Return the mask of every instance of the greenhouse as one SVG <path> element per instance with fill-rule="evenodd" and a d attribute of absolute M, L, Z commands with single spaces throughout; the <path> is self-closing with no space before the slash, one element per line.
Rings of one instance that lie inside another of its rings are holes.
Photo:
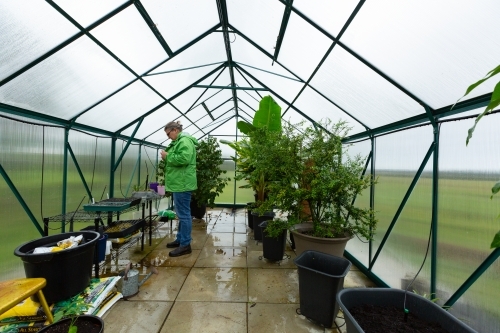
<path fill-rule="evenodd" d="M 0 332 L 35 332 L 50 323 L 50 314 L 35 320 L 7 315 L 29 296 L 43 292 L 56 317 L 59 302 L 104 281 L 110 286 L 99 302 L 109 301 L 108 306 L 86 305 L 83 312 L 98 318 L 109 332 L 360 332 L 343 298 L 351 290 L 395 290 L 405 297 L 396 307 L 404 320 L 422 310 L 406 299 L 411 295 L 431 305 L 424 320 L 436 320 L 435 312 L 444 313 L 443 332 L 500 332 L 500 300 L 498 293 L 500 244 L 498 192 L 500 185 L 499 114 L 500 31 L 496 22 L 500 6 L 499 1 L 279 0 L 106 0 L 5 0 L 0 2 L 0 197 L 3 230 L 0 234 Z M 303 261 L 322 261 L 323 251 L 299 246 L 299 225 L 307 225 L 327 238 L 348 237 L 338 255 L 325 254 L 327 270 L 344 265 L 345 272 L 327 272 L 341 285 L 326 302 L 334 307 L 326 324 L 316 317 L 326 305 L 305 305 Z M 209 199 L 194 192 L 189 196 L 209 206 L 200 213 L 192 206 L 190 250 L 175 258 L 168 247 L 177 241 L 183 214 L 169 170 L 175 144 L 190 134 L 195 142 L 198 190 L 208 187 Z M 49 278 L 29 270 L 42 258 L 24 249 L 48 236 L 60 241 L 83 232 L 98 238 L 85 240 L 75 248 L 88 246 L 89 262 L 70 258 L 59 264 L 52 261 L 75 249 L 63 249 L 43 262 L 52 262 L 44 274 L 60 278 L 57 288 Z M 272 224 L 284 231 L 283 252 L 271 260 L 264 241 L 270 238 Z M 9 281 L 32 281 L 41 277 L 48 281 L 13 299 Z M 140 280 L 128 296 L 125 277 L 136 271 Z M 201 184 L 199 176 L 208 174 L 211 162 L 216 170 L 215 183 Z M 57 296 L 69 287 L 80 289 L 61 298 L 51 294 L 51 283 Z M 332 228 L 334 221 L 341 221 L 341 231 Z M 76 280 L 87 275 L 79 288 Z"/>

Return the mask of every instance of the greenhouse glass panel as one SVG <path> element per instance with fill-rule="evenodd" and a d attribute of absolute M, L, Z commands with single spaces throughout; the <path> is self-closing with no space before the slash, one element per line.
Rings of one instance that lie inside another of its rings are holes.
<path fill-rule="evenodd" d="M 130 6 L 93 30 L 92 34 L 122 61 L 126 64 L 137 74 L 142 74 L 169 57 L 154 35 L 138 11 L 135 6 Z"/>
<path fill-rule="evenodd" d="M 224 161 L 220 168 L 227 172 L 223 174 L 222 173 L 221 177 L 230 178 L 226 185 L 220 194 L 220 195 L 215 198 L 215 204 L 234 204 L 235 182 L 234 178 L 235 164 L 232 160 L 224 160 Z M 221 137 L 216 137 L 217 141 L 221 139 L 226 139 Z M 219 144 L 220 148 L 223 149 L 224 144 Z"/>
<path fill-rule="evenodd" d="M 366 239 L 359 239 L 358 237 L 354 237 L 347 243 L 346 250 L 357 259 L 366 267 L 369 267 L 369 244 Z M 358 155 L 367 158 L 371 151 L 371 144 L 370 140 L 365 140 L 354 144 L 344 145 L 343 147 L 345 154 L 353 158 Z M 356 199 L 355 203 L 356 207 L 363 208 L 370 208 L 370 187 L 361 193 Z M 365 174 L 367 176 L 371 175 L 370 169 L 371 163 L 370 163 Z"/>
<path fill-rule="evenodd" d="M 292 5 L 310 19 L 333 36 L 336 37 L 358 4 L 359 0 L 343 0 L 339 1 L 323 0 L 307 1 L 309 0 L 295 0 Z"/>
<path fill-rule="evenodd" d="M 200 105 L 192 109 L 185 113 L 185 116 L 189 118 L 192 122 L 196 123 L 197 120 L 206 115 L 207 115 L 205 109 L 203 108 L 204 107 Z"/>
<path fill-rule="evenodd" d="M 99 0 L 87 0 L 83 1 L 65 0 L 55 0 L 54 2 L 81 25 L 84 27 L 88 26 L 104 16 L 125 2 L 124 0 L 109 0 L 105 1 Z"/>
<path fill-rule="evenodd" d="M 351 134 L 363 131 L 366 129 L 357 122 L 339 109 L 333 104 L 324 98 L 309 87 L 307 87 L 302 93 L 294 104 L 294 106 L 304 113 L 314 121 L 319 122 L 323 119 L 329 119 L 334 122 L 342 120 L 347 122 L 350 127 L 352 127 Z M 295 110 L 289 110 L 286 115 L 292 111 Z"/>
<path fill-rule="evenodd" d="M 204 103 L 209 110 L 211 111 L 225 103 L 230 99 L 232 99 L 232 94 L 231 90 L 227 89 L 221 90 L 218 91 L 214 89 L 210 89 L 197 103 L 198 104 Z"/>
<path fill-rule="evenodd" d="M 373 250 L 377 250 L 408 190 L 411 183 L 423 161 L 433 139 L 432 126 L 425 126 L 394 133 L 376 138 L 376 175 L 378 182 L 375 187 L 375 205 L 376 217 L 379 221 L 373 243 Z M 424 259 L 429 235 L 432 209 L 432 155 L 425 166 L 424 171 L 413 190 L 396 223 L 374 266 L 373 272 L 393 288 L 405 288 L 417 272 Z M 429 293 L 430 260 L 427 260 L 423 269 L 412 288 L 420 294 Z"/>
<path fill-rule="evenodd" d="M 140 160 L 138 159 L 139 145 L 131 144 L 127 150 L 114 174 L 114 197 L 118 198 L 121 197 L 130 197 L 134 186 L 139 186 L 139 172 L 138 168 Z M 116 158 L 118 158 L 121 154 L 126 145 L 126 141 L 120 140 L 116 140 Z"/>
<path fill-rule="evenodd" d="M 144 77 L 145 81 L 151 85 L 155 89 L 162 94 L 165 98 L 169 99 L 184 89 L 190 86 L 217 67 L 216 65 L 209 66 L 180 71 L 165 73 L 158 75 Z M 202 91 L 198 88 L 200 96 Z M 181 97 L 185 95 L 185 92 Z M 192 100 L 192 103 L 196 100 Z"/>
<path fill-rule="evenodd" d="M 27 65 L 72 36 L 79 32 L 76 28 L 56 11 L 48 4 L 42 1 L 38 1 L 30 2 L 29 5 L 20 6 L 18 1 L 0 1 L 0 51 L 0 81 Z"/>
<path fill-rule="evenodd" d="M 285 99 L 291 102 L 297 95 L 304 85 L 305 84 L 295 79 L 287 78 L 258 70 L 251 68 L 247 67 L 244 69 L 254 77 L 261 82 L 268 88 L 281 96 Z M 265 94 L 267 92 L 261 92 Z"/>
<path fill-rule="evenodd" d="M 215 120 L 216 120 L 222 116 L 223 115 L 229 114 L 233 115 L 235 114 L 234 109 L 234 104 L 232 100 L 227 102 L 211 112 Z"/>
<path fill-rule="evenodd" d="M 439 244 L 438 259 L 438 297 L 445 301 L 457 290 L 487 256 L 491 254 L 490 244 L 498 230 L 499 198 L 495 196 L 491 199 L 491 188 L 500 178 L 500 154 L 497 144 L 499 140 L 498 127 L 500 123 L 500 115 L 494 114 L 480 121 L 468 146 L 464 145 L 468 128 L 472 126 L 473 119 L 445 123 L 441 126 L 440 137 L 439 185 L 438 240 Z M 499 272 L 497 263 L 488 269 L 460 299 L 452 308 L 455 315 L 470 320 L 474 328 L 481 332 L 497 332 L 500 315 L 500 301 L 491 295 L 498 283 Z"/>
<path fill-rule="evenodd" d="M 6 119 L 0 117 L 0 157 L 1 165 L 43 230 L 42 218 L 62 213 L 62 190 L 61 186 L 62 176 L 62 161 L 64 130 L 59 128 L 32 125 Z M 0 175 L 0 210 L 2 214 L 2 227 L 10 232 L 0 232 L 1 247 L 0 252 L 2 259 L 0 266 L 2 280 L 18 278 L 24 276 L 23 261 L 13 255 L 14 249 L 21 244 L 41 236 L 4 179 Z M 50 226 L 59 230 L 51 230 L 50 234 L 59 233 L 61 224 L 54 224 Z"/>
<path fill-rule="evenodd" d="M 208 64 L 221 63 L 228 60 L 227 58 L 224 46 L 223 36 L 219 33 L 212 33 L 175 56 L 169 59 L 163 64 L 150 73 L 153 74 L 184 69 L 196 66 L 203 66 Z"/>
<path fill-rule="evenodd" d="M 217 8 L 213 2 L 202 0 L 196 0 L 186 1 L 178 0 L 174 1 L 152 0 L 141 0 L 142 3 L 167 43 L 174 52 L 192 40 L 219 23 Z"/>
<path fill-rule="evenodd" d="M 166 104 L 157 110 L 146 117 L 144 119 L 139 129 L 136 134 L 136 138 L 144 139 L 148 141 L 153 143 L 157 142 L 158 138 L 154 140 L 156 131 L 160 130 L 160 138 L 161 142 L 167 138 L 163 129 L 166 124 L 170 121 L 180 116 L 179 112 L 173 108 L 170 104 Z M 128 136 L 132 135 L 133 131 L 135 130 L 135 126 L 131 126 L 120 133 Z"/>
<path fill-rule="evenodd" d="M 26 109 L 66 119 L 80 112 L 134 79 L 130 73 L 87 37 L 82 37 L 0 88 L 0 102 Z"/>
<path fill-rule="evenodd" d="M 199 83 L 199 85 L 214 86 L 222 86 L 226 87 L 231 85 L 231 82 L 229 70 L 227 67 L 222 69 L 222 71 L 218 71 L 205 79 Z M 208 89 L 211 89 L 213 95 L 213 92 L 218 91 L 214 88 L 208 88 Z M 207 88 L 202 88 L 206 90 Z M 203 89 L 199 88 L 197 89 Z"/>
<path fill-rule="evenodd" d="M 81 210 L 85 204 L 92 203 L 92 198 L 96 202 L 107 198 L 109 193 L 110 167 L 111 162 L 110 157 L 111 140 L 108 138 L 102 138 L 75 131 L 71 131 L 68 140 L 83 175 L 86 183 L 93 197 L 89 197 L 73 161 L 71 157 L 68 157 L 67 204 L 67 212 L 73 212 L 80 209 Z M 88 225 L 94 225 L 94 221 L 90 221 L 85 225 L 74 225 L 73 230 L 80 230 Z M 65 229 L 68 231 L 69 227 Z"/>
<path fill-rule="evenodd" d="M 231 132 L 230 131 L 234 132 L 233 129 L 224 126 L 226 121 L 230 120 L 234 117 L 234 113 L 230 110 L 229 110 L 214 121 L 212 121 L 207 124 L 202 128 L 204 132 L 208 133 L 211 135 L 221 135 L 222 133 L 222 129 L 226 129 L 229 131 L 225 134 L 230 134 Z M 214 133 L 216 134 L 212 134 L 212 130 Z"/>
<path fill-rule="evenodd" d="M 185 113 L 189 110 L 196 100 L 199 99 L 203 92 L 203 90 L 198 88 L 191 88 L 185 92 L 181 95 L 172 100 L 170 104 L 171 104 L 181 112 L 184 114 Z"/>
<path fill-rule="evenodd" d="M 269 53 L 274 55 L 274 48 L 276 44 L 280 29 L 282 19 L 285 8 L 279 1 L 256 0 L 252 1 L 247 1 L 229 0 L 227 3 L 229 23 L 248 37 Z M 235 35 L 231 34 L 229 36 L 231 41 L 235 38 L 242 38 Z"/>
<path fill-rule="evenodd" d="M 460 1 L 460 5 L 456 2 L 427 0 L 423 1 L 399 1 L 383 0 L 366 2 L 343 36 L 341 41 L 373 65 L 434 108 L 450 105 L 463 95 L 467 87 L 483 77 L 492 69 L 498 65 L 497 55 L 500 51 L 500 43 L 497 35 L 496 14 L 500 9 L 500 1 L 488 0 L 476 2 Z M 488 82 L 473 91 L 468 98 L 491 92 L 494 82 Z"/>
<path fill-rule="evenodd" d="M 307 80 L 311 75 L 332 43 L 332 41 L 317 30 L 312 26 L 297 15 L 293 11 L 290 17 L 285 35 L 279 56 L 278 61 L 298 75 L 303 80 Z"/>
<path fill-rule="evenodd" d="M 234 76 L 235 84 L 240 87 L 253 88 L 263 88 L 261 84 L 258 83 L 246 74 L 242 75 L 238 69 L 238 67 L 237 66 L 235 71 L 234 69 Z M 264 91 L 250 90 L 241 90 L 236 92 L 239 94 L 241 93 L 245 93 L 253 95 L 255 98 L 260 99 L 259 94 L 265 93 Z"/>
<path fill-rule="evenodd" d="M 421 295 L 430 293 L 430 270 L 431 262 L 430 258 L 431 250 L 429 234 L 431 229 L 432 211 L 432 177 L 426 176 L 418 182 L 400 216 L 371 271 L 391 287 L 396 288 L 406 289 L 417 273 L 425 259 L 425 263 L 417 278 L 409 290 L 414 291 Z M 384 188 L 377 186 L 376 191 L 376 197 L 393 196 L 391 189 L 398 184 L 393 183 L 388 187 Z M 381 228 L 377 232 L 377 238 L 381 238 L 386 231 Z M 376 212 L 381 206 L 378 201 L 375 207 Z M 377 250 L 380 244 L 374 245 L 373 250 Z M 429 245 L 429 253 L 425 252 Z M 386 185 L 392 183 L 388 181 Z"/>
<path fill-rule="evenodd" d="M 290 73 L 290 69 L 286 69 L 279 64 L 275 62 L 273 63 L 272 58 L 262 52 L 254 46 L 242 38 L 237 38 L 231 45 L 231 49 L 233 60 L 237 62 L 237 64 L 242 66 L 245 65 L 248 67 L 250 66 L 254 67 L 258 69 L 267 71 L 288 77 L 294 77 L 295 75 Z M 247 69 L 244 66 L 243 69 Z"/>
<path fill-rule="evenodd" d="M 99 128 L 104 128 L 114 132 L 139 118 L 142 115 L 161 103 L 164 100 L 154 92 L 141 81 L 136 81 L 113 96 L 89 110 L 81 116 L 77 118 L 77 122 L 83 124 Z M 129 126 L 135 129 L 136 123 Z"/>
<path fill-rule="evenodd" d="M 425 113 L 425 109 L 419 104 L 358 60 L 339 47 L 335 47 L 309 84 L 317 89 L 347 112 L 354 116 L 370 128 L 374 128 L 420 114 Z"/>

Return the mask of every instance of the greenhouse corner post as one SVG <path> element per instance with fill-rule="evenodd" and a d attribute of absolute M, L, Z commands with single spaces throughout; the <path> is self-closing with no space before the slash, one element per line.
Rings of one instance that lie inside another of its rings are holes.
<path fill-rule="evenodd" d="M 61 232 L 64 233 L 65 231 L 65 226 L 66 222 L 64 217 L 66 213 L 67 190 L 67 185 L 68 163 L 68 147 L 67 149 L 69 142 L 69 128 L 65 128 L 64 135 L 64 142 L 63 165 L 63 171 L 62 198 L 62 208 L 61 213 L 63 217 L 61 221 Z"/>
<path fill-rule="evenodd" d="M 117 139 L 115 135 L 114 137 L 111 138 L 111 143 L 110 170 L 109 191 L 109 196 L 110 198 L 114 198 L 114 169 L 116 150 L 116 143 Z"/>
<path fill-rule="evenodd" d="M 235 174 L 234 183 L 234 192 L 233 201 L 233 205 L 236 206 L 236 194 L 237 188 L 236 173 L 237 175 L 236 166 L 236 160 L 234 163 L 235 169 L 234 176 Z M 236 125 L 235 135 L 235 140 L 238 141 L 238 128 Z M 236 124 L 238 123 L 238 118 L 239 118 L 238 114 L 236 114 Z M 236 150 L 235 152 L 235 156 L 237 160 L 238 157 L 238 154 Z"/>
<path fill-rule="evenodd" d="M 432 124 L 434 129 L 434 144 L 435 146 L 433 156 L 433 165 L 432 200 L 432 238 L 431 261 L 431 288 L 430 292 L 432 297 L 436 297 L 437 264 L 437 252 L 438 210 L 438 189 L 439 167 L 439 135 L 440 129 L 438 125 L 433 120 Z"/>
<path fill-rule="evenodd" d="M 374 206 L 375 194 L 375 184 L 374 186 L 373 182 L 375 179 L 375 174 L 376 170 L 375 169 L 376 147 L 376 140 L 374 136 L 371 136 L 370 141 L 371 139 L 371 178 L 372 182 L 370 186 L 370 208 L 373 212 L 375 208 Z M 370 263 L 373 255 L 372 250 L 373 246 L 373 242 L 371 239 L 369 242 L 369 251 L 368 256 L 369 254 L 368 263 Z"/>

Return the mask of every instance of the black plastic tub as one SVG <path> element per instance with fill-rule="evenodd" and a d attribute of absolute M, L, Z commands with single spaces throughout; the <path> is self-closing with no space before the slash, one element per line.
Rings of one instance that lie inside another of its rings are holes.
<path fill-rule="evenodd" d="M 264 230 L 267 226 L 268 221 L 265 221 L 259 224 L 259 228 L 260 228 L 263 236 L 262 240 L 263 246 L 263 257 L 269 260 L 274 261 L 279 261 L 283 259 L 285 253 L 286 241 L 287 230 L 285 228 L 282 232 L 278 237 L 271 237 L 267 236 L 267 234 Z"/>
<path fill-rule="evenodd" d="M 100 237 L 100 233 L 93 231 L 82 231 L 78 232 L 72 232 L 44 237 L 25 243 L 15 249 L 14 254 L 22 259 L 24 266 L 25 274 L 27 278 L 41 277 L 47 279 L 47 284 L 43 291 L 45 297 L 48 304 L 50 304 L 73 297 L 84 290 L 90 283 L 97 241 Z M 57 242 L 77 235 L 83 235 L 83 240 L 77 247 L 56 252 L 33 254 L 34 249 L 38 247 L 50 247 L 55 246 Z"/>
<path fill-rule="evenodd" d="M 339 306 L 336 300 L 337 295 L 343 288 L 344 279 L 351 267 L 351 262 L 347 259 L 311 250 L 306 250 L 293 260 L 298 267 L 299 284 L 300 310 L 301 314 L 319 324 L 327 328 L 331 328 L 337 315 L 339 310 Z"/>
<path fill-rule="evenodd" d="M 365 332 L 358 324 L 348 309 L 365 304 L 379 306 L 395 307 L 403 309 L 405 290 L 390 288 L 349 288 L 341 291 L 337 296 L 337 301 L 343 311 L 348 333 L 361 333 Z M 405 307 L 416 316 L 429 322 L 435 322 L 440 324 L 442 328 L 451 333 L 477 333 L 477 332 L 459 320 L 447 311 L 436 304 L 425 298 L 409 291 L 406 295 L 406 303 Z"/>
<path fill-rule="evenodd" d="M 255 208 L 255 202 L 248 202 L 247 205 L 247 215 L 248 225 L 252 230 L 254 229 L 253 220 L 252 209 Z"/>
<path fill-rule="evenodd" d="M 273 212 L 266 212 L 262 215 L 260 215 L 256 212 L 252 212 L 253 218 L 252 216 L 253 222 L 254 240 L 261 241 L 262 241 L 262 231 L 260 227 L 259 229 L 259 224 L 265 221 L 272 220 L 274 219 L 275 213 Z"/>

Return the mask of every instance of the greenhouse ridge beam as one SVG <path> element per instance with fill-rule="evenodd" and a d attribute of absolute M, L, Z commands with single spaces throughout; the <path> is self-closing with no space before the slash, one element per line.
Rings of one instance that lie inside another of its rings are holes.
<path fill-rule="evenodd" d="M 62 49 L 84 35 L 85 34 L 82 30 L 76 34 L 44 54 L 36 59 L 17 71 L 10 75 L 0 82 L 0 87 L 7 83 L 28 70 L 49 57 Z M 89 31 L 93 29 L 106 21 L 131 5 L 134 1 L 128 1 L 123 4 L 97 21 L 86 28 L 86 31 Z M 46 1 L 50 4 L 53 1 Z"/>
<path fill-rule="evenodd" d="M 226 1 L 224 0 L 216 0 L 217 2 L 218 11 L 221 27 L 223 31 L 223 36 L 227 59 L 227 65 L 229 69 L 230 78 L 232 87 L 236 87 L 234 76 L 234 69 L 233 71 L 234 64 L 232 58 L 228 28 L 228 21 L 229 23 L 228 17 Z M 235 109 L 236 114 L 238 113 L 237 94 L 235 89 L 232 89 L 232 92 Z"/>
<path fill-rule="evenodd" d="M 221 86 L 201 85 L 195 85 L 192 87 L 197 88 L 203 88 L 224 89 L 241 90 L 245 90 L 264 91 L 268 91 L 268 89 L 266 88 L 259 88 L 249 87 L 229 86 Z"/>
<path fill-rule="evenodd" d="M 186 112 L 186 113 L 190 111 L 200 104 L 196 105 L 196 104 L 203 96 L 208 90 L 208 88 L 207 87 L 201 94 L 192 104 L 188 109 Z M 224 72 L 225 68 L 221 70 L 210 83 L 211 86 L 220 76 L 223 72 Z M 215 96 L 218 92 L 204 100 L 205 101 Z"/>

